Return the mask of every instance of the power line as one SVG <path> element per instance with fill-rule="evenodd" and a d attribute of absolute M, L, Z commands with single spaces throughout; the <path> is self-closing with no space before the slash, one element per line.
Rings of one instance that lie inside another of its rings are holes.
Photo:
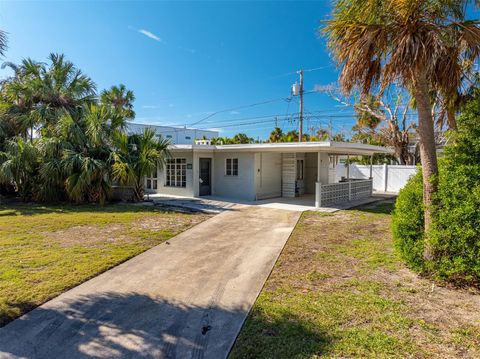
<path fill-rule="evenodd" d="M 198 124 L 220 113 L 222 113 L 236 110 L 240 109 L 253 107 L 261 105 L 275 102 L 283 100 L 284 101 L 290 101 L 292 97 L 281 97 L 283 98 L 278 98 L 261 102 L 250 104 L 251 105 L 240 106 L 228 109 L 221 110 L 214 112 L 203 118 L 195 122 L 190 124 L 189 126 L 193 126 Z"/>

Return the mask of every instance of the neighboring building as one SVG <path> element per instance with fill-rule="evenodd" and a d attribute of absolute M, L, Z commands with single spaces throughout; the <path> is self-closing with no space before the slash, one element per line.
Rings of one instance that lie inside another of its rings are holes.
<path fill-rule="evenodd" d="M 346 178 L 335 184 L 336 167 L 340 157 L 363 155 L 371 156 L 375 153 L 390 153 L 387 148 L 357 143 L 325 142 L 275 143 L 227 145 L 211 145 L 209 141 L 198 141 L 192 145 L 174 145 L 169 148 L 173 158 L 168 159 L 164 168 L 160 169 L 150 177 L 145 179 L 145 187 L 148 193 L 192 197 L 213 195 L 213 196 L 250 201 L 278 197 L 310 196 L 317 207 L 370 196 L 372 192 L 372 179 L 356 180 Z"/>
<path fill-rule="evenodd" d="M 155 130 L 157 136 L 160 136 L 165 139 L 169 140 L 171 144 L 177 144 L 182 145 L 189 144 L 193 144 L 196 140 L 205 138 L 209 139 L 220 136 L 217 131 L 203 130 L 181 127 L 164 126 L 143 124 L 129 123 L 127 130 L 128 134 L 137 133 L 142 133 L 146 127 Z"/>

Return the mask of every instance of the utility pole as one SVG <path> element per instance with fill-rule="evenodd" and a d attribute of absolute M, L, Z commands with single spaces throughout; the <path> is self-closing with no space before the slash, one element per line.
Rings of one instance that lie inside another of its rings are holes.
<path fill-rule="evenodd" d="M 299 142 L 303 141 L 302 140 L 303 134 L 303 72 L 301 69 L 297 72 L 299 73 L 300 81 L 299 101 Z"/>

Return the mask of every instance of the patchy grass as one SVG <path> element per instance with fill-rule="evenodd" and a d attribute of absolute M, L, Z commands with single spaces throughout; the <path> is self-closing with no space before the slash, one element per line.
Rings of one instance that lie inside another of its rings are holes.
<path fill-rule="evenodd" d="M 263 290 L 256 302 L 241 332 L 229 358 L 284 358 L 357 357 L 480 358 L 480 293 L 476 291 L 456 290 L 437 286 L 425 279 L 420 278 L 406 268 L 395 254 L 390 233 L 390 221 L 391 203 L 381 203 L 351 211 L 344 211 L 328 216 L 313 212 L 305 213 L 291 236 Z"/>
<path fill-rule="evenodd" d="M 161 211 L 151 207 L 131 205 L 100 206 L 74 206 L 0 205 L 0 327 L 6 323 L 70 288 L 166 240 L 209 217 L 202 214 L 187 214 Z"/>

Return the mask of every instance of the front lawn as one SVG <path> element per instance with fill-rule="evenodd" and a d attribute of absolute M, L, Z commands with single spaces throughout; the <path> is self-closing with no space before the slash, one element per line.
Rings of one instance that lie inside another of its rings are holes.
<path fill-rule="evenodd" d="M 328 357 L 436 357 L 440 358 L 455 357 L 480 358 L 480 292 L 473 290 L 462 290 L 440 287 L 428 280 L 420 278 L 405 267 L 396 255 L 393 248 L 390 227 L 390 212 L 393 204 L 383 203 L 356 210 L 339 212 L 333 215 L 311 212 L 304 214 L 288 242 L 244 326 L 229 358 L 303 358 Z"/>
<path fill-rule="evenodd" d="M 186 214 L 162 211 L 151 207 L 133 205 L 97 206 L 52 206 L 30 205 L 0 205 L 0 327 L 6 323 L 70 288 L 166 240 L 209 217 L 203 214 Z"/>

